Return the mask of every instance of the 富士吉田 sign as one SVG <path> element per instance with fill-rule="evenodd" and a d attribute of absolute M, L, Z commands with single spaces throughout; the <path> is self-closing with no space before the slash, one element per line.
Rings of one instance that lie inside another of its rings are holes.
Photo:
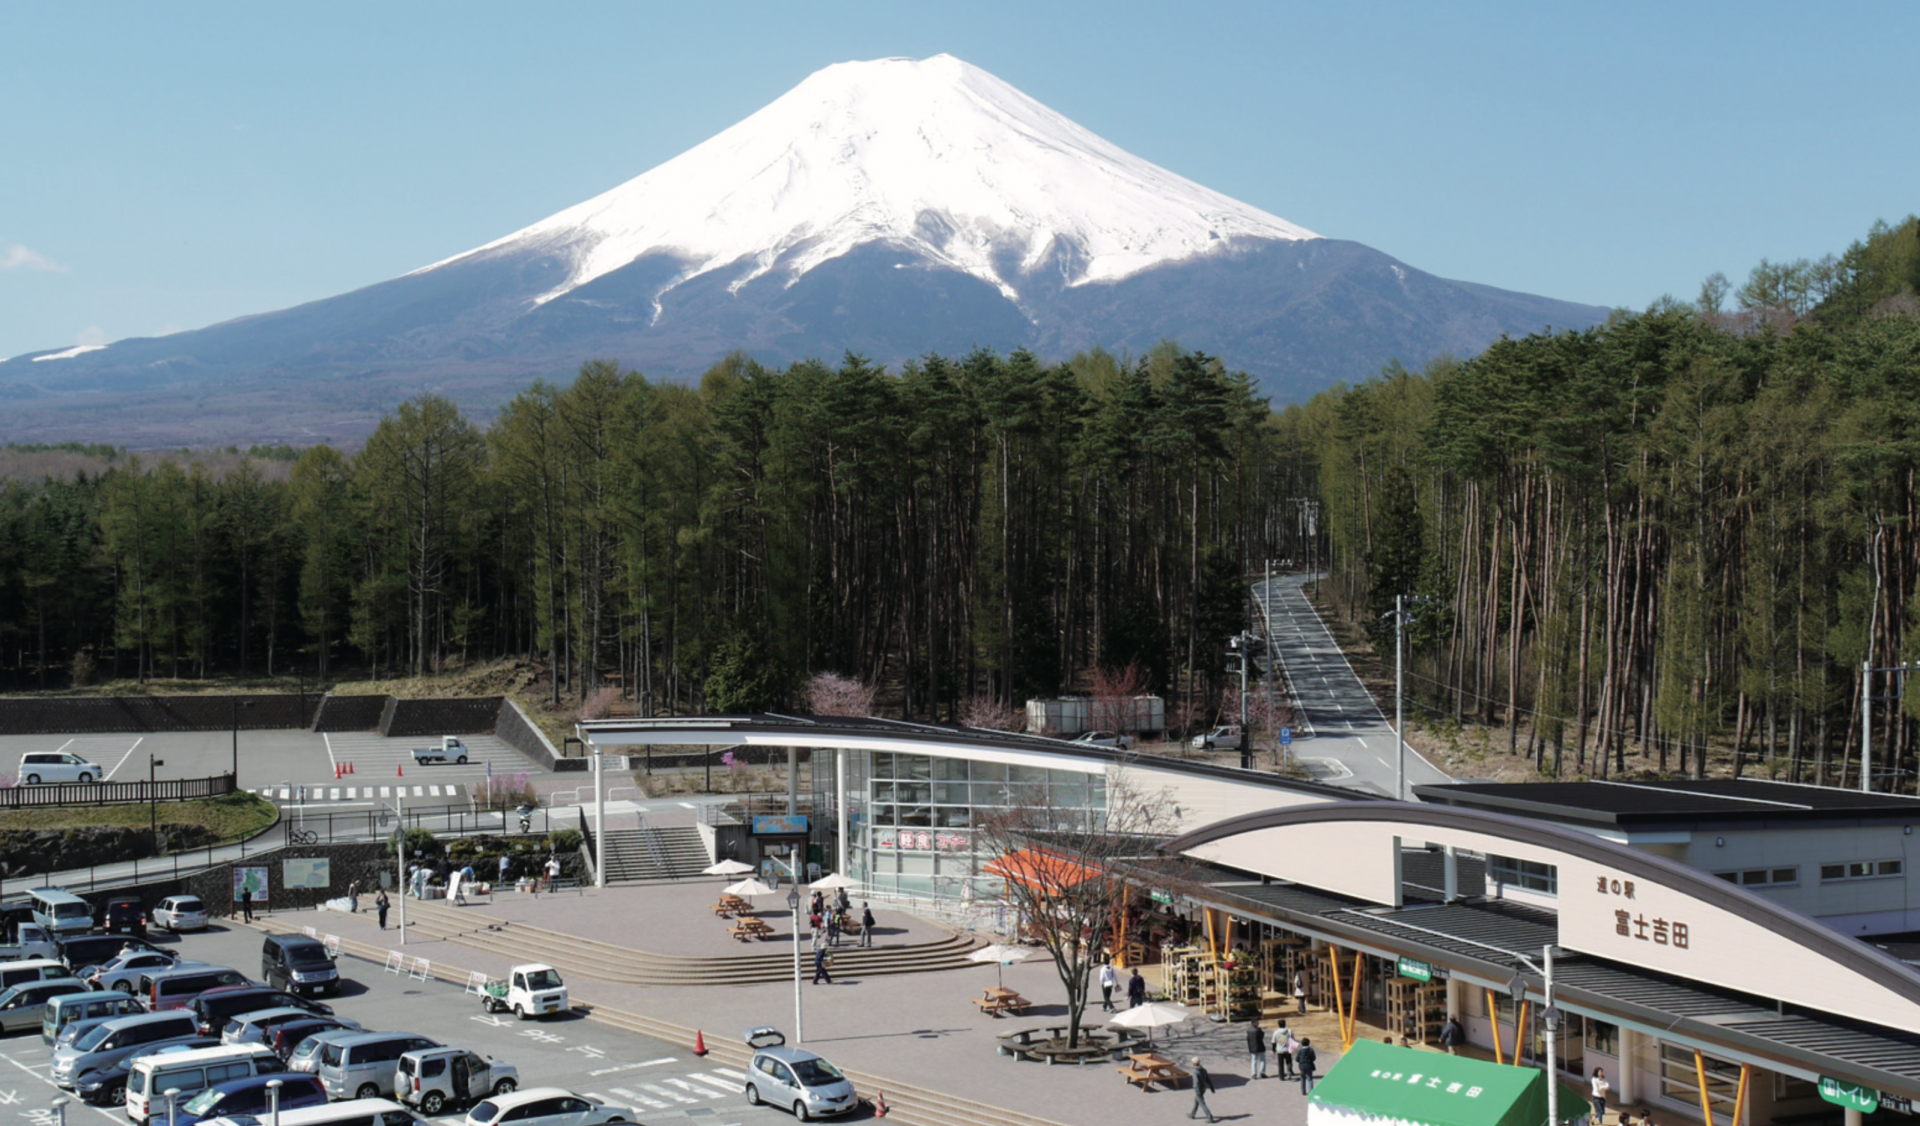
<path fill-rule="evenodd" d="M 1849 1083 L 1831 1077 L 1821 1076 L 1818 1087 L 1819 1095 L 1826 1101 L 1867 1115 L 1879 1109 L 1880 1101 L 1878 1090 L 1859 1084 Z"/>
<path fill-rule="evenodd" d="M 808 830 L 808 818 L 804 815 L 755 815 L 752 820 L 752 834 L 757 835 L 768 835 L 781 836 L 806 834 Z"/>

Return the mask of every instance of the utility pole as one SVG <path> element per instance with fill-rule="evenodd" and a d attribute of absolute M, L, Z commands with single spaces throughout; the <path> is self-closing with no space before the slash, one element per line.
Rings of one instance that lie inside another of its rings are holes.
<path fill-rule="evenodd" d="M 1861 792 L 1872 792 L 1871 698 L 1870 691 L 1871 655 L 1862 663 L 1861 702 L 1862 743 L 1861 748 Z"/>
<path fill-rule="evenodd" d="M 1266 578 L 1263 586 L 1262 609 L 1262 622 L 1269 663 L 1265 678 L 1270 727 L 1274 725 L 1278 715 L 1273 695 L 1273 684 L 1276 677 L 1278 657 L 1271 626 L 1271 589 L 1273 561 L 1269 558 L 1266 562 Z M 1278 730 L 1272 732 L 1275 743 L 1275 768 L 1280 768 L 1280 747 Z"/>
<path fill-rule="evenodd" d="M 1406 741 L 1404 737 L 1404 595 L 1395 594 L 1396 678 L 1395 682 L 1396 706 L 1395 730 L 1396 738 L 1396 800 L 1405 801 L 1407 797 L 1405 777 L 1406 769 Z"/>
<path fill-rule="evenodd" d="M 1240 671 L 1240 769 L 1251 769 L 1251 746 L 1248 689 L 1248 671 L 1252 658 L 1253 639 L 1250 635 L 1241 634 Z"/>

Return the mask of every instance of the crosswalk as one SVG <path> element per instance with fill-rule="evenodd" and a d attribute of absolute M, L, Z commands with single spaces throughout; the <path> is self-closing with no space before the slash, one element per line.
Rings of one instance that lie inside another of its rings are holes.
<path fill-rule="evenodd" d="M 382 800 L 392 801 L 395 797 L 432 801 L 436 804 L 462 804 L 468 800 L 468 787 L 463 783 L 367 785 L 283 784 L 257 788 L 252 791 L 265 800 L 283 804 L 301 804 Z"/>
<path fill-rule="evenodd" d="M 625 1087 L 608 1086 L 604 1092 L 589 1091 L 587 1096 L 613 1103 L 621 1103 L 650 1110 L 664 1110 L 735 1097 L 742 1093 L 747 1076 L 742 1072 L 728 1068 L 713 1068 L 708 1072 L 695 1072 L 673 1077 L 660 1077 L 657 1082 L 637 1082 Z"/>

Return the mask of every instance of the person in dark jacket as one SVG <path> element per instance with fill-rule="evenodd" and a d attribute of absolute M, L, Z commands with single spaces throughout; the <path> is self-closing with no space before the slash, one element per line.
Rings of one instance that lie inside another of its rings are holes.
<path fill-rule="evenodd" d="M 1317 1063 L 1317 1054 L 1312 1046 L 1310 1038 L 1302 1038 L 1295 1057 L 1295 1062 L 1300 1078 L 1302 1095 L 1309 1093 L 1316 1080 L 1315 1072 Z"/>
<path fill-rule="evenodd" d="M 832 984 L 832 979 L 828 969 L 828 952 L 823 948 L 816 948 L 814 955 L 815 970 L 812 984 Z"/>
<path fill-rule="evenodd" d="M 1209 1123 L 1217 1122 L 1217 1119 L 1206 1103 L 1205 1096 L 1215 1090 L 1210 1074 L 1201 1062 L 1200 1057 L 1192 1057 L 1190 1062 L 1192 1087 L 1194 1094 L 1194 1103 L 1190 1109 L 1189 1118 L 1195 1118 L 1204 1113 Z"/>
<path fill-rule="evenodd" d="M 1132 972 L 1127 984 L 1127 995 L 1129 1008 L 1138 1007 L 1146 1002 L 1146 984 L 1137 967 Z"/>
<path fill-rule="evenodd" d="M 1272 1038 L 1278 1066 L 1278 1079 L 1287 1080 L 1295 1079 L 1294 1059 L 1299 1043 L 1284 1020 L 1280 1020 L 1274 1032 Z"/>
<path fill-rule="evenodd" d="M 874 917 L 868 904 L 863 903 L 860 924 L 859 943 L 861 947 L 871 947 L 875 923 Z"/>
<path fill-rule="evenodd" d="M 377 892 L 374 903 L 378 918 L 379 929 L 383 930 L 387 929 L 387 922 L 390 905 L 390 900 L 385 890 L 381 889 Z"/>
<path fill-rule="evenodd" d="M 1438 1042 L 1451 1054 L 1458 1054 L 1458 1046 L 1464 1042 L 1464 1030 L 1456 1015 L 1450 1015 L 1441 1032 Z"/>
<path fill-rule="evenodd" d="M 1250 1057 L 1250 1080 L 1256 1080 L 1266 1076 L 1266 1040 L 1265 1033 L 1257 1019 L 1249 1023 L 1246 1035 L 1247 1046 Z"/>

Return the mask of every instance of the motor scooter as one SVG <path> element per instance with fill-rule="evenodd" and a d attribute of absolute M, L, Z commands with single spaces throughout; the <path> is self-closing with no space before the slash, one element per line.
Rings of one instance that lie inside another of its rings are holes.
<path fill-rule="evenodd" d="M 517 808 L 516 812 L 518 816 L 521 833 L 530 833 L 533 806 L 523 804 Z"/>

